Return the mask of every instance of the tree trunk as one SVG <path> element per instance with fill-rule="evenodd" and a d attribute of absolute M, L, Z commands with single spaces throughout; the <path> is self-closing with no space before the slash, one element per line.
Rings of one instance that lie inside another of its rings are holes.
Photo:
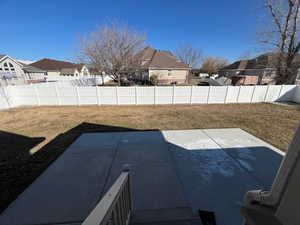
<path fill-rule="evenodd" d="M 118 77 L 118 86 L 121 86 L 121 78 L 119 74 Z"/>

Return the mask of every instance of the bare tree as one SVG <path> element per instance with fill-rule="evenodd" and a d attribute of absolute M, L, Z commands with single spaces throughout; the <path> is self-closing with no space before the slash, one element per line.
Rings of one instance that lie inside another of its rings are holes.
<path fill-rule="evenodd" d="M 89 34 L 88 38 L 81 40 L 81 52 L 84 57 L 100 71 L 102 71 L 102 80 L 104 73 L 110 76 L 113 80 L 117 81 L 120 86 L 121 83 L 121 77 L 126 76 L 132 73 L 137 70 L 140 65 L 139 58 L 135 55 L 144 48 L 145 38 L 145 34 L 139 32 L 128 27 L 127 25 L 115 23 L 110 23 L 100 27 L 94 31 Z"/>
<path fill-rule="evenodd" d="M 300 47 L 299 26 L 300 20 L 299 14 L 300 4 L 300 0 L 265 0 L 265 7 L 271 19 L 272 26 L 265 26 L 270 28 L 264 30 L 261 34 L 260 41 L 264 44 L 275 47 L 275 52 L 274 56 L 276 57 L 275 61 L 276 75 L 276 84 L 291 84 L 295 83 L 297 76 L 297 71 L 298 69 L 294 62 L 295 58 L 299 51 Z"/>
<path fill-rule="evenodd" d="M 199 67 L 202 59 L 202 53 L 201 49 L 195 48 L 189 45 L 181 45 L 183 46 L 179 46 L 175 51 L 175 54 L 179 60 L 186 64 L 191 68 L 194 68 Z"/>
<path fill-rule="evenodd" d="M 212 74 L 218 73 L 219 70 L 227 65 L 228 65 L 228 60 L 223 58 L 217 57 L 208 56 L 204 58 L 201 69 L 211 75 Z"/>

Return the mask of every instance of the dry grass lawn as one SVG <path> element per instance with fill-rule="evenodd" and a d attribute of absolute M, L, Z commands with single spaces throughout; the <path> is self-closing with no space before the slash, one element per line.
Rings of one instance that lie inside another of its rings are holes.
<path fill-rule="evenodd" d="M 239 127 L 281 149 L 286 150 L 300 118 L 300 108 L 268 104 L 227 104 L 225 105 L 208 105 L 144 106 L 113 106 L 99 107 L 95 106 L 79 107 L 42 107 L 18 108 L 0 112 L 1 123 L 0 128 L 0 212 L 20 193 L 54 160 L 82 133 L 89 132 L 121 131 L 130 130 L 159 130 L 182 129 L 225 128 Z"/>

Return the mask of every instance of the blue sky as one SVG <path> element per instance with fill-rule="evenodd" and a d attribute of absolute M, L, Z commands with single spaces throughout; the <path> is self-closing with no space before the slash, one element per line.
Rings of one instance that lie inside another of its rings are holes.
<path fill-rule="evenodd" d="M 51 58 L 65 60 L 74 59 L 78 54 L 79 37 L 93 31 L 96 27 L 112 19 L 125 23 L 134 28 L 147 33 L 148 37 L 148 44 L 158 49 L 173 50 L 179 45 L 186 43 L 202 49 L 204 55 L 225 57 L 231 61 L 238 59 L 246 50 L 254 53 L 257 49 L 257 44 L 255 40 L 255 34 L 257 30 L 257 3 L 262 0 L 220 0 L 216 1 L 206 0 L 153 0 L 149 1 L 139 0 L 90 0 L 80 1 L 72 0 L 0 0 L 0 21 L 1 26 L 0 41 L 0 54 L 7 54 L 18 59 L 37 60 L 43 58 Z"/>

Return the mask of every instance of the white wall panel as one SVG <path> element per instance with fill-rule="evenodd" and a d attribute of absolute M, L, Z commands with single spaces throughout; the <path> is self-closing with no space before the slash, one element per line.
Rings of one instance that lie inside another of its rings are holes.
<path fill-rule="evenodd" d="M 114 105 L 118 104 L 117 93 L 118 92 L 117 87 L 101 87 L 98 89 L 99 91 L 100 100 L 101 104 L 106 105 Z"/>
<path fill-rule="evenodd" d="M 206 104 L 208 101 L 208 96 L 210 87 L 196 86 L 193 87 L 191 102 L 193 103 L 191 104 Z"/>
<path fill-rule="evenodd" d="M 118 87 L 118 94 L 119 104 L 122 105 L 131 105 L 136 104 L 135 87 Z"/>
<path fill-rule="evenodd" d="M 263 85 L 261 86 L 257 86 L 256 85 L 255 90 L 254 94 L 253 92 L 252 103 L 257 103 L 266 101 L 265 100 L 266 94 L 268 87 L 269 86 Z"/>
<path fill-rule="evenodd" d="M 147 104 L 152 105 L 150 104 L 155 104 L 155 99 L 154 101 L 155 95 L 155 87 L 137 87 L 137 103 L 142 105 Z"/>
<path fill-rule="evenodd" d="M 156 89 L 156 104 L 172 104 L 173 100 L 173 87 L 161 87 L 157 86 Z"/>
<path fill-rule="evenodd" d="M 208 104 L 209 103 L 215 104 L 220 103 L 225 103 L 225 100 L 227 92 L 227 87 L 225 86 L 211 86 L 210 88 Z"/>
<path fill-rule="evenodd" d="M 282 85 L 282 87 L 279 97 L 277 101 L 293 101 L 294 93 L 296 92 L 295 88 L 298 86 L 294 85 Z"/>
<path fill-rule="evenodd" d="M 254 89 L 255 91 L 255 86 L 240 86 L 240 89 L 238 97 L 238 103 L 251 103 L 252 98 L 253 94 Z"/>
<path fill-rule="evenodd" d="M 237 101 L 240 89 L 240 86 L 228 86 L 228 88 L 226 98 L 226 103 L 237 103 Z"/>
<path fill-rule="evenodd" d="M 174 86 L 174 96 L 173 103 L 176 104 L 189 104 L 191 99 L 191 86 L 180 86 L 178 87 Z"/>
<path fill-rule="evenodd" d="M 281 85 L 269 85 L 268 91 L 266 97 L 265 101 L 268 102 L 274 102 L 278 100 L 279 98 L 280 91 L 282 87 Z"/>

